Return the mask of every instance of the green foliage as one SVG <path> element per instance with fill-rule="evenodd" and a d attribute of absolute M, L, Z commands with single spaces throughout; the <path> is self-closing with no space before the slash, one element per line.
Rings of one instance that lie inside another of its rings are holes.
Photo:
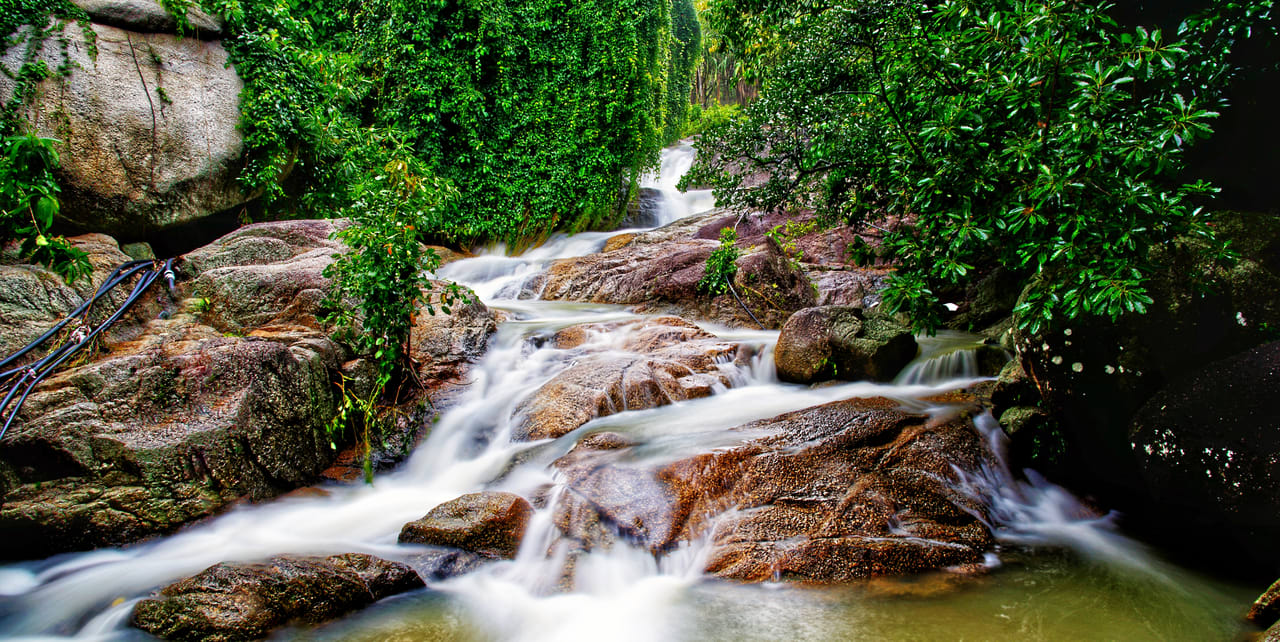
<path fill-rule="evenodd" d="M 407 356 L 407 343 L 415 314 L 420 307 L 433 315 L 437 306 L 446 313 L 464 294 L 455 283 L 436 293 L 426 273 L 439 267 L 439 258 L 434 251 L 423 247 L 424 224 L 433 219 L 455 194 L 449 183 L 411 167 L 409 160 L 392 160 L 383 169 L 383 173 L 355 186 L 351 195 L 351 206 L 344 211 L 352 223 L 334 234 L 352 249 L 326 268 L 325 276 L 335 279 L 327 307 L 332 311 L 325 319 L 348 333 L 349 339 L 360 353 L 374 356 L 380 376 L 390 376 Z"/>
<path fill-rule="evenodd" d="M 14 83 L 14 90 L 0 113 L 0 134 L 8 135 L 16 131 L 19 124 L 19 111 L 33 96 L 36 86 L 40 81 L 55 75 L 65 75 L 71 73 L 73 66 L 67 55 L 68 40 L 62 33 L 70 22 L 78 23 L 90 47 L 89 56 L 96 57 L 96 34 L 91 30 L 88 14 L 69 0 L 0 0 L 0 51 L 7 53 L 18 47 L 22 48 L 20 62 L 16 70 L 0 64 L 0 72 Z M 50 70 L 45 62 L 37 59 L 48 41 L 56 33 L 61 50 L 61 61 L 56 69 Z"/>
<path fill-rule="evenodd" d="M 441 176 L 455 182 L 461 192 L 441 233 L 463 240 L 494 238 L 512 242 L 538 238 L 556 227 L 580 229 L 619 211 L 619 185 L 656 161 L 663 139 L 672 35 L 669 0 L 529 0 L 521 2 L 431 3 L 380 0 L 366 3 L 356 17 L 355 47 L 374 86 L 371 93 L 376 124 L 406 132 L 411 148 Z"/>
<path fill-rule="evenodd" d="M 47 233 L 60 209 L 59 188 L 53 174 L 59 163 L 53 140 L 20 133 L 22 109 L 32 97 L 39 82 L 47 78 L 71 73 L 73 66 L 67 55 L 68 40 L 62 31 L 71 22 L 78 22 L 91 48 L 90 55 L 95 55 L 96 38 L 90 28 L 87 14 L 68 0 L 0 0 L 0 37 L 4 38 L 0 51 L 7 53 L 21 47 L 20 63 L 16 69 L 0 64 L 0 71 L 12 82 L 13 92 L 0 111 L 0 190 L 0 242 L 20 239 L 22 256 L 48 267 L 70 282 L 89 274 L 91 270 L 86 253 L 71 246 L 64 237 Z M 55 33 L 61 50 L 61 61 L 56 69 L 50 70 L 47 62 L 37 59 Z"/>
<path fill-rule="evenodd" d="M 58 196 L 59 188 L 52 172 L 57 166 L 58 158 L 53 139 L 41 138 L 31 135 L 11 135 L 0 139 L 0 239 L 22 239 L 21 251 L 24 256 L 38 263 L 48 266 L 69 283 L 92 272 L 86 253 L 72 246 L 63 236 L 51 236 L 48 232 L 60 207 Z"/>
<path fill-rule="evenodd" d="M 681 138 L 689 117 L 691 87 L 694 73 L 702 53 L 701 28 L 696 11 L 691 0 L 672 0 L 672 32 L 671 59 L 667 84 L 666 121 L 663 135 L 665 144 L 669 144 Z"/>
<path fill-rule="evenodd" d="M 735 230 L 731 228 L 723 228 L 720 233 L 720 246 L 711 252 L 706 261 L 704 275 L 697 285 L 698 289 L 713 296 L 723 294 L 728 290 L 730 281 L 737 272 L 736 262 L 741 254 L 735 244 L 737 239 Z"/>
<path fill-rule="evenodd" d="M 688 120 L 681 135 L 682 138 L 701 135 L 705 132 L 714 128 L 724 129 L 730 121 L 737 117 L 741 112 L 741 106 L 734 104 L 722 104 L 716 102 L 705 108 L 698 104 L 691 105 Z"/>
<path fill-rule="evenodd" d="M 748 210 L 812 209 L 828 220 L 858 224 L 875 220 L 893 229 L 885 244 L 900 266 L 884 296 L 889 309 L 908 313 L 920 327 L 934 328 L 941 310 L 938 292 L 964 282 L 977 263 L 993 262 L 1040 278 L 1016 312 L 1022 325 L 1034 331 L 1050 318 L 1142 312 L 1149 303 L 1150 250 L 1180 236 L 1198 236 L 1217 254 L 1225 254 L 1198 202 L 1215 191 L 1204 182 L 1177 183 L 1186 148 L 1209 135 L 1233 71 L 1226 59 L 1233 45 L 1269 14 L 1273 3 L 1215 0 L 1209 12 L 1186 20 L 1175 33 L 1119 27 L 1099 1 L 944 0 L 928 4 L 896 0 L 840 5 L 774 0 L 711 0 L 708 18 L 740 60 L 741 74 L 763 80 L 762 95 L 736 121 L 711 128 L 702 138 L 700 160 L 686 182 L 715 185 L 721 204 Z"/>

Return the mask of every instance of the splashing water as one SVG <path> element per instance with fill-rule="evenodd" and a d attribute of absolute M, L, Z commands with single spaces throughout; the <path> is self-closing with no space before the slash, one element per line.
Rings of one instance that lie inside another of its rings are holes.
<path fill-rule="evenodd" d="M 547 506 L 536 511 L 516 559 L 491 564 L 417 594 L 395 599 L 304 635 L 324 639 L 400 639 L 434 636 L 508 640 L 833 639 L 912 639 L 931 629 L 945 636 L 1037 638 L 1033 624 L 1047 606 L 1034 602 L 1005 614 L 1019 626 L 1010 630 L 976 619 L 996 607 L 978 601 L 972 621 L 956 622 L 957 607 L 938 601 L 938 628 L 930 629 L 930 602 L 868 598 L 865 587 L 825 593 L 771 585 L 744 587 L 706 581 L 702 574 L 710 542 L 693 540 L 662 556 L 620 540 L 612 547 L 579 554 L 574 561 L 573 590 L 560 589 L 571 554 L 555 523 L 553 509 L 566 489 L 550 465 L 589 433 L 618 432 L 637 444 L 629 455 L 643 461 L 665 461 L 735 445 L 753 436 L 730 427 L 849 397 L 885 396 L 926 408 L 921 398 L 974 384 L 973 370 L 940 366 L 893 384 L 845 383 L 814 388 L 778 383 L 771 364 L 777 333 L 702 326 L 722 339 L 746 344 L 756 355 L 750 363 L 720 365 L 734 385 L 707 398 L 598 418 L 555 440 L 511 442 L 518 403 L 571 364 L 620 350 L 630 326 L 599 332 L 574 349 L 561 349 L 540 338 L 572 324 L 639 319 L 620 307 L 539 301 L 522 286 L 552 260 L 597 251 L 608 233 L 558 237 L 520 257 L 507 257 L 498 249 L 445 266 L 438 274 L 472 287 L 486 303 L 509 313 L 457 402 L 403 466 L 368 485 L 328 485 L 326 497 L 291 498 L 238 509 L 159 541 L 0 567 L 0 636 L 120 639 L 138 635 L 125 628 L 133 605 L 151 590 L 220 562 L 258 560 L 277 554 L 369 553 L 390 559 L 408 559 L 418 549 L 396 543 L 400 528 L 442 502 L 478 490 L 505 490 L 529 497 L 544 494 Z M 987 415 L 974 423 L 989 439 L 994 457 L 988 469 L 962 472 L 963 488 L 989 505 L 993 529 L 1006 544 L 1066 546 L 1101 562 L 1194 584 L 1186 575 L 1155 563 L 1141 547 L 1115 533 L 1108 518 L 1091 512 L 1067 492 L 1033 475 L 1018 481 L 1003 461 L 1003 433 Z M 692 159 L 692 149 L 682 146 L 665 155 L 657 184 L 673 184 Z M 1114 629 L 1100 637 L 1125 637 L 1148 626 L 1190 627 L 1183 615 L 1168 622 Z M 1027 591 L 1006 592 L 999 584 L 977 595 L 1016 604 Z M 1166 585 L 1143 609 L 1177 602 Z M 1193 624 L 1223 627 L 1217 611 L 1195 616 Z M 703 208 L 696 194 L 677 208 L 678 216 Z M 1216 593 L 1206 587 L 1191 595 L 1198 604 L 1213 603 Z M 1000 575 L 1015 583 L 1028 575 L 1014 568 Z M 1033 576 L 1050 587 L 1057 579 Z M 1073 585 L 1064 595 L 1085 593 Z M 955 599 L 975 599 L 971 591 Z"/>

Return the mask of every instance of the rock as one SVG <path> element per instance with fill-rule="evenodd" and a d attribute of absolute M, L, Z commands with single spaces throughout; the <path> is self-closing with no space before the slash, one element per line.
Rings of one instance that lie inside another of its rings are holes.
<path fill-rule="evenodd" d="M 329 335 L 315 316 L 327 282 L 322 273 L 341 247 L 327 238 L 343 221 L 289 221 L 248 226 L 186 256 L 178 265 L 180 295 L 195 291 L 201 295 L 174 305 L 158 286 L 139 308 L 100 341 L 100 351 L 44 380 L 31 394 L 0 446 L 0 532 L 12 557 L 41 557 L 65 551 L 129 543 L 216 513 L 237 502 L 266 500 L 318 480 L 348 437 L 326 434 L 340 393 L 334 382 L 344 380 L 347 391 L 366 395 L 373 385 L 369 362 Z M 50 326 L 96 287 L 92 282 L 69 287 L 40 267 L 0 265 L 0 327 L 27 326 L 27 333 L 0 334 L 15 345 Z M 452 310 L 466 320 L 444 323 L 434 330 L 435 357 L 448 357 L 448 371 L 462 379 L 467 358 L 474 357 L 492 320 L 482 308 Z M 412 407 L 419 399 L 408 401 L 393 430 L 380 436 L 390 451 L 374 453 L 380 462 L 398 457 L 427 422 Z M 90 251 L 97 281 L 125 257 L 107 235 L 89 235 L 72 240 Z M 430 372 L 444 377 L 444 366 Z"/>
<path fill-rule="evenodd" d="M 555 336 L 556 346 L 563 349 L 578 349 L 576 363 L 558 374 L 517 405 L 512 438 L 519 440 L 558 438 L 593 419 L 625 410 L 640 410 L 711 395 L 715 386 L 729 386 L 734 382 L 717 367 L 739 357 L 739 345 L 723 341 L 676 316 L 621 324 L 586 324 L 565 329 Z M 607 345 L 591 344 L 591 337 L 605 329 L 626 330 L 620 343 Z"/>
<path fill-rule="evenodd" d="M 104 24 L 139 33 L 154 33 L 179 34 L 179 21 L 158 2 L 154 0 L 73 0 L 73 3 L 88 13 L 92 22 Z M 187 9 L 186 17 L 191 29 L 181 35 L 209 39 L 216 39 L 222 36 L 223 28 L 222 20 L 201 10 L 195 5 Z"/>
<path fill-rule="evenodd" d="M 193 293 L 207 301 L 207 309 L 201 316 L 202 321 L 224 332 L 240 334 L 251 328 L 264 326 L 302 328 L 318 331 L 322 329 L 317 315 L 330 282 L 322 273 L 333 261 L 333 256 L 345 250 L 342 244 L 329 238 L 331 234 L 347 225 L 345 220 L 313 220 L 254 224 L 240 229 L 184 256 L 180 267 L 184 276 L 194 280 Z"/>
<path fill-rule="evenodd" d="M 0 513 L 0 536 L 11 543 L 10 555 L 33 557 L 64 551 L 123 544 L 154 534 L 168 532 L 187 522 L 214 513 L 242 497 L 261 501 L 310 482 L 325 468 L 332 455 L 324 429 L 336 404 L 329 373 L 341 363 L 342 348 L 323 336 L 285 334 L 230 338 L 181 314 L 171 319 L 151 321 L 139 340 L 113 346 L 111 352 L 84 365 L 52 375 L 33 392 L 0 447 L 0 460 L 12 467 L 21 483 L 5 490 Z"/>
<path fill-rule="evenodd" d="M 1154 300 L 1144 315 L 1127 314 L 1114 321 L 1106 318 L 1086 317 L 1059 321 L 1035 334 L 1016 328 L 1014 343 L 1026 374 L 1036 382 L 1046 410 L 1059 421 L 1065 455 L 1059 466 L 1036 465 L 1038 470 L 1078 490 L 1097 494 L 1110 504 L 1134 516 L 1135 524 L 1150 525 L 1154 537 L 1179 532 L 1178 539 L 1187 544 L 1183 507 L 1161 508 L 1152 495 L 1129 440 L 1129 427 L 1137 411 L 1160 390 L 1216 361 L 1275 339 L 1272 329 L 1280 327 L 1280 280 L 1280 218 L 1265 214 L 1221 214 L 1215 224 L 1219 233 L 1242 257 L 1231 267 L 1218 266 L 1195 255 L 1195 239 L 1182 239 L 1171 247 L 1156 248 L 1152 258 L 1167 266 L 1154 274 L 1148 293 Z M 1198 552 L 1210 550 L 1230 556 L 1241 548 L 1200 545 L 1218 539 L 1209 532 L 1193 548 Z"/>
<path fill-rule="evenodd" d="M 247 199 L 236 180 L 244 148 L 239 130 L 241 81 L 229 64 L 227 52 L 219 43 L 161 33 L 138 33 L 95 22 L 97 57 L 92 59 L 81 26 L 71 23 L 45 41 L 38 57 L 52 69 L 63 65 L 63 37 L 67 56 L 75 69 L 69 76 L 54 75 L 38 84 L 32 102 L 20 111 L 20 116 L 38 135 L 57 138 L 61 167 L 56 173 L 61 189 L 61 210 L 58 225 L 72 231 L 106 232 L 130 241 L 243 204 Z M 13 74 L 21 66 L 26 43 L 20 42 L 8 48 L 0 62 L 8 72 L 0 75 L 0 102 L 8 102 L 14 90 Z M 129 3 L 93 1 L 94 10 L 128 13 L 133 7 L 157 5 L 139 0 Z"/>
<path fill-rule="evenodd" d="M 620 224 L 621 228 L 642 228 L 655 226 L 660 223 L 665 206 L 665 198 L 661 190 L 648 187 L 640 187 L 636 196 L 627 206 L 627 214 Z"/>
<path fill-rule="evenodd" d="M 495 558 L 514 559 L 533 513 L 533 506 L 521 496 L 502 492 L 482 492 L 464 495 L 434 508 L 422 519 L 405 524 L 399 536 L 399 542 L 453 547 Z"/>
<path fill-rule="evenodd" d="M 1280 621 L 1280 580 L 1277 580 L 1260 596 L 1251 607 L 1246 617 L 1251 622 L 1261 627 L 1267 627 Z"/>
<path fill-rule="evenodd" d="M 635 465 L 609 451 L 576 449 L 555 463 L 568 486 L 555 510 L 556 525 L 584 549 L 608 545 L 615 536 L 639 542 L 655 552 L 667 551 L 685 542 L 709 535 L 712 544 L 705 571 L 721 577 L 752 582 L 782 579 L 814 583 L 842 582 L 857 577 L 906 573 L 978 562 L 994 544 L 981 503 L 956 491 L 957 470 L 977 470 L 987 459 L 982 440 L 966 419 L 935 420 L 899 409 L 896 402 L 880 398 L 834 402 L 741 426 L 745 444 L 662 464 Z"/>
<path fill-rule="evenodd" d="M 946 326 L 953 329 L 972 332 L 983 330 L 1010 315 L 1025 285 L 1025 278 L 997 266 L 984 276 L 969 284 L 959 301 L 957 310 L 946 320 Z"/>
<path fill-rule="evenodd" d="M 797 383 L 812 383 L 832 379 L 889 381 L 917 355 L 918 348 L 914 337 L 907 328 L 884 316 L 853 307 L 825 306 L 805 309 L 793 314 L 782 328 L 774 354 L 778 375 L 781 380 Z"/>
<path fill-rule="evenodd" d="M 719 244 L 716 240 L 721 229 L 734 226 L 737 216 L 717 210 L 707 214 L 693 216 L 609 245 L 611 251 L 555 261 L 536 283 L 529 283 L 528 292 L 539 292 L 546 300 L 564 300 L 631 305 L 643 313 L 666 313 L 711 320 L 731 326 L 758 327 L 749 314 L 728 293 L 713 298 L 698 291 L 697 284 L 704 276 L 706 259 Z M 764 238 L 763 231 L 742 229 L 739 234 L 738 246 L 742 251 L 733 285 L 746 306 L 764 326 L 778 328 L 790 312 L 813 305 L 815 294 L 802 269 L 790 261 Z"/>
<path fill-rule="evenodd" d="M 448 286 L 445 282 L 432 281 L 435 314 L 424 313 L 416 315 L 409 342 L 409 356 L 418 366 L 418 377 L 424 381 L 441 381 L 459 378 L 466 366 L 479 360 L 485 353 L 490 338 L 497 329 L 498 321 L 494 313 L 470 293 L 464 295 L 470 298 L 452 303 L 447 314 L 439 303 L 438 294 Z"/>
<path fill-rule="evenodd" d="M 192 577 L 165 587 L 152 597 L 141 601 L 134 608 L 132 620 L 133 625 L 155 636 L 169 640 L 246 640 L 266 637 L 272 630 L 293 622 L 318 624 L 372 604 L 386 597 L 425 587 L 423 580 L 407 565 L 363 554 L 345 554 L 323 558 L 278 556 L 261 563 L 226 563 L 215 565 Z"/>
<path fill-rule="evenodd" d="M 1157 393 L 1136 415 L 1128 435 L 1148 489 L 1167 510 L 1181 514 L 1180 521 L 1193 531 L 1217 533 L 1217 539 L 1231 541 L 1232 547 L 1256 560 L 1280 561 L 1275 545 L 1280 539 L 1280 411 L 1280 342 L 1273 342 L 1213 364 Z"/>
<path fill-rule="evenodd" d="M 1262 642 L 1280 642 L 1280 622 L 1278 622 L 1265 631 Z"/>
<path fill-rule="evenodd" d="M 19 262 L 16 252 L 4 256 L 0 263 L 0 356 L 8 356 L 37 338 L 77 308 L 92 295 L 118 265 L 130 260 L 111 237 L 99 234 L 89 234 L 68 239 L 73 246 L 88 253 L 93 272 L 89 276 L 69 285 L 47 268 Z M 126 299 L 132 286 L 131 282 L 118 286 L 105 297 L 99 310 L 111 311 Z M 131 339 L 137 335 L 136 327 L 120 323 L 107 333 L 107 339 L 114 341 Z M 108 315 L 93 313 L 90 321 L 100 321 Z M 138 306 L 153 315 L 155 310 L 145 305 Z"/>

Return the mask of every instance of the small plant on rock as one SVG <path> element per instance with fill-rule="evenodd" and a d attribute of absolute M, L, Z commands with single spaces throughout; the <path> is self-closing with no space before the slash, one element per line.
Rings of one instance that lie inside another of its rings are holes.
<path fill-rule="evenodd" d="M 730 281 L 737 272 L 736 262 L 740 255 L 740 251 L 735 245 L 737 239 L 735 230 L 731 228 L 724 228 L 720 234 L 720 246 L 708 256 L 703 278 L 698 283 L 698 289 L 714 296 L 723 294 L 728 290 Z"/>

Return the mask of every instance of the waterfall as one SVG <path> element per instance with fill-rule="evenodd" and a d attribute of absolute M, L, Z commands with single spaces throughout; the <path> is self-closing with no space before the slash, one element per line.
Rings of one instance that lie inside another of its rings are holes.
<path fill-rule="evenodd" d="M 970 350 L 948 335 L 932 344 L 926 339 L 925 357 L 895 384 L 838 383 L 817 388 L 777 382 L 771 361 L 778 332 L 731 330 L 703 324 L 723 340 L 744 343 L 756 355 L 749 363 L 719 365 L 734 385 L 716 390 L 717 395 L 640 411 L 625 411 L 591 421 L 561 438 L 533 442 L 512 442 L 513 421 L 518 403 L 554 375 L 591 356 L 618 350 L 628 329 L 622 324 L 571 350 L 537 339 L 572 324 L 627 321 L 641 318 L 620 307 L 522 299 L 522 283 L 556 259 L 597 251 L 609 234 L 562 235 L 518 257 L 508 257 L 500 247 L 443 267 L 438 275 L 471 286 L 487 304 L 508 314 L 455 406 L 443 415 L 426 440 L 399 470 L 381 475 L 371 485 L 325 485 L 326 496 L 288 498 L 257 506 L 243 506 L 171 536 L 123 548 L 72 554 L 0 568 L 0 634 L 40 637 L 123 639 L 131 635 L 124 626 L 135 601 L 155 588 L 200 571 L 216 562 L 260 560 L 278 554 L 368 553 L 391 559 L 410 559 L 416 548 L 396 543 L 402 524 L 420 518 L 430 508 L 469 492 L 504 489 L 527 497 L 546 496 L 545 506 L 536 511 L 516 559 L 489 564 L 470 573 L 433 586 L 485 637 L 502 640 L 699 639 L 707 636 L 705 604 L 740 614 L 736 629 L 712 629 L 715 635 L 766 640 L 783 636 L 816 638 L 884 635 L 865 621 L 832 616 L 820 593 L 798 598 L 772 587 L 711 589 L 701 576 L 709 543 L 695 540 L 660 555 L 620 538 L 613 546 L 581 553 L 575 561 L 573 591 L 557 588 L 571 554 L 556 524 L 552 510 L 567 490 L 550 465 L 586 435 L 609 430 L 636 442 L 634 457 L 661 462 L 733 446 L 752 437 L 729 429 L 747 422 L 850 397 L 883 397 L 916 401 L 975 382 Z M 981 471 L 961 471 L 962 489 L 989 505 L 992 527 L 1002 541 L 1012 544 L 1061 545 L 1142 569 L 1152 567 L 1142 549 L 1113 531 L 1110 517 L 1095 514 L 1064 490 L 1032 475 L 1016 480 L 1002 458 L 1004 435 L 989 416 L 979 417 L 975 425 L 991 442 L 993 465 Z M 666 192 L 693 159 L 686 145 L 664 153 L 662 170 L 652 182 Z M 668 195 L 671 219 L 706 207 L 706 194 Z M 834 618 L 833 630 L 796 618 L 796 613 L 820 612 Z M 747 598 L 726 600 L 735 591 L 753 590 Z M 333 639 L 345 638 L 347 629 L 337 628 Z"/>

